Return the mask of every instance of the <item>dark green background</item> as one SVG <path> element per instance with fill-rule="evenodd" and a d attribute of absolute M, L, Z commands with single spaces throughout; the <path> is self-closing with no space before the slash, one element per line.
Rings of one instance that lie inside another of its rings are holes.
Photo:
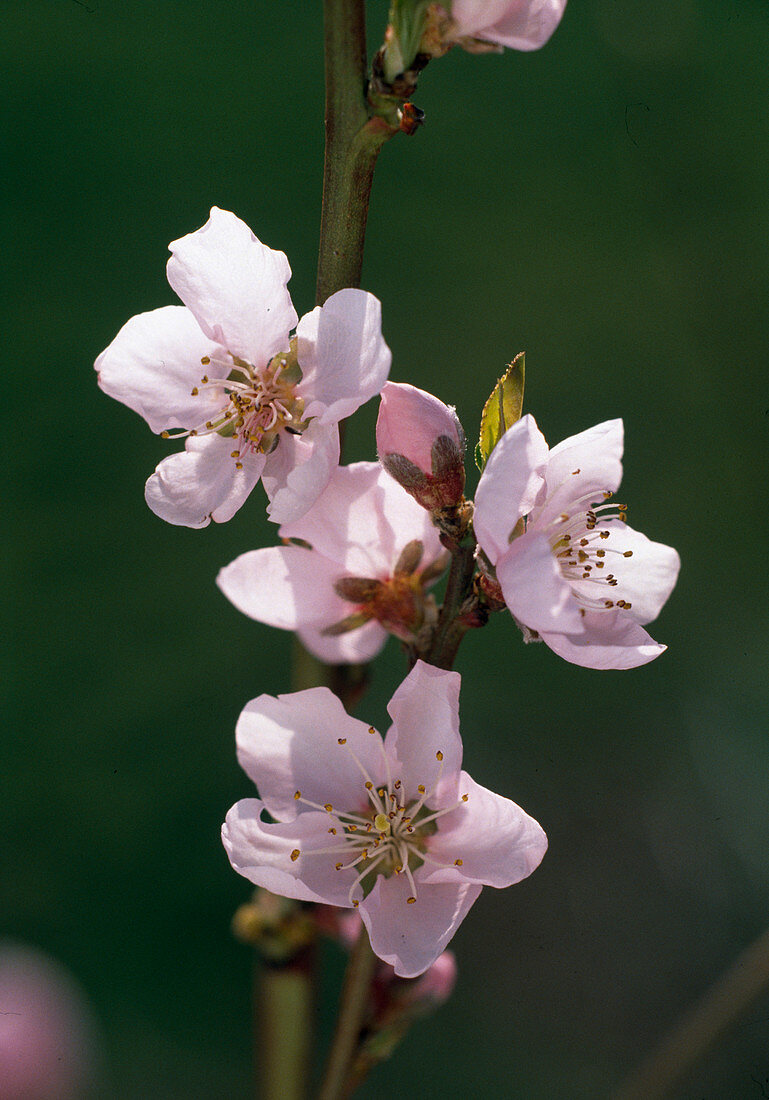
<path fill-rule="evenodd" d="M 417 98 L 429 121 L 417 137 L 395 139 L 379 159 L 369 226 L 363 285 L 381 297 L 395 380 L 409 380 L 456 404 L 470 437 L 494 378 L 518 350 L 527 349 L 527 404 L 550 442 L 620 414 L 627 424 L 625 498 L 633 525 L 681 550 L 681 581 L 652 632 L 671 649 L 650 667 L 613 675 L 567 666 L 543 646 L 525 647 L 506 616 L 468 640 L 459 657 L 467 767 L 478 780 L 516 799 L 545 825 L 552 846 L 540 870 L 509 892 L 486 890 L 454 941 L 461 974 L 455 996 L 362 1091 L 365 1096 L 602 1097 L 768 921 L 766 472 L 769 399 L 765 361 L 769 212 L 769 9 L 757 0 L 573 0 L 553 41 L 541 53 L 475 57 L 456 51 L 424 72 Z M 142 483 L 168 449 L 135 414 L 98 392 L 91 362 L 130 315 L 175 301 L 165 279 L 166 243 L 202 225 L 213 203 L 238 213 L 265 242 L 288 253 L 299 314 L 313 306 L 323 135 L 320 3 L 164 0 L 5 0 L 2 6 L 3 363 L 8 605 L 2 811 L 2 929 L 54 953 L 80 977 L 101 1023 L 107 1054 L 105 1097 L 234 1098 L 250 1096 L 249 952 L 229 938 L 229 917 L 250 887 L 230 870 L 217 834 L 228 805 L 253 790 L 235 763 L 233 725 L 245 701 L 262 691 L 288 691 L 290 638 L 239 616 L 212 584 L 217 570 L 240 552 L 273 541 L 260 489 L 231 523 L 196 532 L 164 525 L 145 508 Z M 680 1089 L 681 1098 L 723 1100 L 769 1094 L 769 999 L 765 997 Z M 360 714 L 378 725 L 405 666 L 391 641 Z M 374 458 L 374 403 L 351 426 L 349 458 Z M 369 3 L 372 50 L 382 35 L 386 4 Z M 336 989 L 330 979 L 320 1008 L 328 1027 Z"/>

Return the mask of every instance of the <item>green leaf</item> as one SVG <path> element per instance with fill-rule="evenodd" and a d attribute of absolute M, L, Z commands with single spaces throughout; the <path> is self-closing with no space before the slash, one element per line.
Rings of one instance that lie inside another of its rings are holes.
<path fill-rule="evenodd" d="M 481 418 L 479 441 L 475 449 L 475 460 L 478 468 L 482 471 L 491 453 L 501 437 L 522 416 L 525 369 L 525 352 L 520 352 L 497 383 L 484 406 Z"/>

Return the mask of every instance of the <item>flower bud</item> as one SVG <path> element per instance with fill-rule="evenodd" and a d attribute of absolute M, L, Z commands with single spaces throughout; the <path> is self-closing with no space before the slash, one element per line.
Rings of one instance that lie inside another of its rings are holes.
<path fill-rule="evenodd" d="M 465 436 L 455 410 L 432 395 L 411 385 L 387 382 L 383 388 L 376 430 L 377 446 L 380 461 L 389 474 L 426 509 L 433 512 L 456 505 L 461 501 L 465 480 L 464 460 Z"/>

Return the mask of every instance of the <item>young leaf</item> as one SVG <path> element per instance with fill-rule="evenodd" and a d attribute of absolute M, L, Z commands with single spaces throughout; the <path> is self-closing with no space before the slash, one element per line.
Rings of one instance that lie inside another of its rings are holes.
<path fill-rule="evenodd" d="M 521 352 L 516 357 L 499 380 L 484 406 L 481 419 L 479 440 L 475 450 L 475 458 L 478 468 L 482 471 L 491 453 L 501 437 L 522 415 L 525 369 L 525 353 Z"/>

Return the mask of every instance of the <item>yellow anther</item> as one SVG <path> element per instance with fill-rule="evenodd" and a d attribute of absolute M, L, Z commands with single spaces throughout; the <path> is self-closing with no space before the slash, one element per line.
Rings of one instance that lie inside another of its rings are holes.
<path fill-rule="evenodd" d="M 632 550 L 628 550 L 628 551 L 623 552 L 623 557 L 628 558 L 634 555 Z"/>
<path fill-rule="evenodd" d="M 436 752 L 436 758 L 439 762 L 443 760 L 443 754 L 440 750 Z"/>
<path fill-rule="evenodd" d="M 201 361 L 201 365 L 209 365 L 211 360 L 209 356 L 203 356 L 200 361 Z"/>
<path fill-rule="evenodd" d="M 359 907 L 360 901 L 354 898 L 352 903 L 354 908 L 355 908 Z"/>
<path fill-rule="evenodd" d="M 333 807 L 331 803 L 326 803 L 325 805 L 324 803 L 324 808 L 328 813 L 332 813 L 333 811 Z"/>
<path fill-rule="evenodd" d="M 294 862 L 299 858 L 300 854 L 300 849 L 295 849 L 291 852 L 290 859 Z"/>
<path fill-rule="evenodd" d="M 366 781 L 365 784 L 364 784 L 367 790 L 372 790 L 373 788 L 373 782 L 371 781 Z"/>
<path fill-rule="evenodd" d="M 458 867 L 463 865 L 463 860 L 460 858 L 454 861 L 455 866 L 459 866 Z"/>
<path fill-rule="evenodd" d="M 239 461 L 235 462 L 236 469 L 241 470 L 243 469 L 243 463 Z"/>
<path fill-rule="evenodd" d="M 240 451 L 238 450 L 233 450 L 235 451 L 231 452 L 231 457 L 236 459 L 240 457 Z"/>
<path fill-rule="evenodd" d="M 196 397 L 199 393 L 199 391 L 198 387 L 194 387 L 191 391 L 191 395 Z"/>
<path fill-rule="evenodd" d="M 581 471 L 581 468 L 577 468 L 576 470 L 572 471 L 572 476 L 578 475 Z"/>
<path fill-rule="evenodd" d="M 376 732 L 375 728 L 371 725 L 368 729 L 369 734 L 374 735 Z"/>
<path fill-rule="evenodd" d="M 209 379 L 207 375 L 203 375 L 205 376 L 202 376 L 201 381 L 203 384 L 207 384 L 209 381 Z"/>
<path fill-rule="evenodd" d="M 337 831 L 336 828 L 332 827 L 328 829 L 328 833 L 334 835 L 336 835 Z"/>
<path fill-rule="evenodd" d="M 346 744 L 347 740 L 346 738 L 338 738 L 338 745 L 342 745 Z"/>
<path fill-rule="evenodd" d="M 461 796 L 463 802 L 467 802 L 469 797 L 469 795 L 468 794 L 464 794 Z"/>
<path fill-rule="evenodd" d="M 412 896 L 411 896 L 407 898 L 407 902 L 408 904 L 412 904 L 416 902 L 416 897 Z"/>
<path fill-rule="evenodd" d="M 335 864 L 335 868 L 337 871 L 341 869 L 343 865 L 343 863 L 341 862 L 339 862 Z"/>
<path fill-rule="evenodd" d="M 424 794 L 426 790 L 425 786 L 421 784 L 419 784 L 417 788 L 417 789 L 420 794 Z"/>
<path fill-rule="evenodd" d="M 161 433 L 161 437 L 165 439 L 166 439 L 170 438 L 170 434 L 168 430 L 163 430 Z"/>
<path fill-rule="evenodd" d="M 297 790 L 294 795 L 294 799 L 297 800 L 301 799 L 301 791 Z"/>

